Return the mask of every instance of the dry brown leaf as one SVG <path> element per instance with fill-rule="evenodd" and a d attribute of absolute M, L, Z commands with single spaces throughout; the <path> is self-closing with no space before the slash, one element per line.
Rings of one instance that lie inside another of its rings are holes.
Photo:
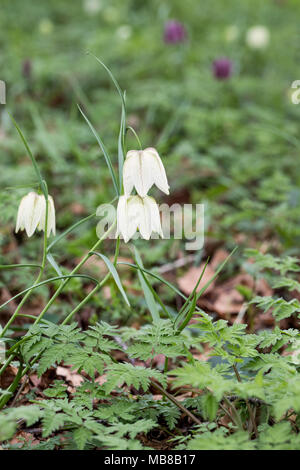
<path fill-rule="evenodd" d="M 108 286 L 104 286 L 102 290 L 103 297 L 108 300 L 110 300 L 112 297 L 111 292 L 111 288 Z"/>
<path fill-rule="evenodd" d="M 229 314 L 235 314 L 239 313 L 245 300 L 243 296 L 237 291 L 237 286 L 242 285 L 247 287 L 252 290 L 255 288 L 256 295 L 267 296 L 272 295 L 272 290 L 265 280 L 261 279 L 257 281 L 255 285 L 252 277 L 246 273 L 241 273 L 229 280 L 217 286 L 214 291 L 212 300 L 210 299 L 212 310 L 219 314 L 221 316 L 225 316 Z"/>
<path fill-rule="evenodd" d="M 81 204 L 77 202 L 71 203 L 69 207 L 71 212 L 75 215 L 84 215 L 86 212 L 86 208 Z"/>
<path fill-rule="evenodd" d="M 39 387 L 41 382 L 41 379 L 36 375 L 38 374 L 31 374 L 30 376 L 30 380 L 32 384 L 36 387 Z"/>
<path fill-rule="evenodd" d="M 10 444 L 14 445 L 19 444 L 23 444 L 25 440 L 25 442 L 29 443 L 34 446 L 35 445 L 39 444 L 39 441 L 33 437 L 31 433 L 23 432 L 25 431 L 20 431 L 10 440 Z"/>
<path fill-rule="evenodd" d="M 96 382 L 100 385 L 102 386 L 106 381 L 106 379 L 107 375 L 105 374 L 104 374 L 100 376 L 95 379 L 95 383 Z"/>
<path fill-rule="evenodd" d="M 156 401 L 160 401 L 162 399 L 163 395 L 159 394 L 156 394 L 152 395 L 153 400 Z"/>
<path fill-rule="evenodd" d="M 220 292 L 216 300 L 213 305 L 215 311 L 221 315 L 231 314 L 235 314 L 239 313 L 244 301 L 243 297 L 240 293 L 233 289 L 229 290 L 231 291 Z"/>
<path fill-rule="evenodd" d="M 14 380 L 17 374 L 18 370 L 18 368 L 11 365 L 9 365 L 1 375 L 0 378 L 0 388 L 4 389 L 4 390 L 8 388 Z"/>
<path fill-rule="evenodd" d="M 221 248 L 219 249 L 217 249 L 210 263 L 211 267 L 215 270 L 228 258 L 229 254 L 229 252 Z"/>
<path fill-rule="evenodd" d="M 75 387 L 77 387 L 84 381 L 83 377 L 79 374 L 78 374 L 76 370 L 72 370 L 69 368 L 58 366 L 56 370 L 56 374 L 63 377 Z"/>
<path fill-rule="evenodd" d="M 182 277 L 178 279 L 178 284 L 180 288 L 186 295 L 190 295 L 194 288 L 204 268 L 205 264 L 206 263 L 202 263 L 199 267 L 191 267 Z M 198 293 L 210 279 L 214 276 L 215 272 L 209 263 L 206 268 L 200 283 L 197 290 Z M 205 296 L 213 290 L 215 286 L 215 281 L 213 281 L 208 287 L 205 291 L 203 295 Z"/>

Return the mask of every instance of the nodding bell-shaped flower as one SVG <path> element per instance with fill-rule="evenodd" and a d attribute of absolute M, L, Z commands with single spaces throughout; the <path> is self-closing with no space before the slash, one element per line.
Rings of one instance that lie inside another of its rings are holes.
<path fill-rule="evenodd" d="M 153 148 L 147 148 L 144 150 L 132 150 L 127 153 L 123 168 L 123 182 L 125 195 L 129 196 L 134 186 L 140 197 L 144 198 L 154 183 L 161 191 L 169 195 L 169 187 L 164 167 L 158 152 Z"/>
<path fill-rule="evenodd" d="M 159 234 L 163 239 L 163 237 L 158 206 L 154 198 L 147 196 L 143 198 L 139 196 L 135 195 L 130 197 L 124 196 L 120 196 L 117 209 L 117 236 L 122 235 L 126 244 L 131 239 L 138 229 L 144 239 L 149 240 L 153 232 Z"/>
<path fill-rule="evenodd" d="M 19 206 L 16 225 L 16 233 L 20 230 L 25 230 L 28 236 L 28 237 L 32 236 L 36 229 L 45 231 L 46 207 L 46 201 L 45 197 L 34 192 L 31 192 L 22 198 Z M 47 234 L 49 238 L 51 230 L 55 236 L 55 210 L 52 196 L 48 196 L 48 211 Z"/>
<path fill-rule="evenodd" d="M 270 39 L 270 34 L 269 29 L 262 25 L 257 25 L 248 29 L 246 36 L 246 42 L 249 47 L 253 49 L 262 49 L 268 46 Z"/>

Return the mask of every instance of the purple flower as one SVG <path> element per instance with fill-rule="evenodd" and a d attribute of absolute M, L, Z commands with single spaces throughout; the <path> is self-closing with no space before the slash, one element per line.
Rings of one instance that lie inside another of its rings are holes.
<path fill-rule="evenodd" d="M 185 41 L 187 37 L 187 34 L 184 25 L 178 21 L 174 20 L 170 20 L 165 24 L 164 35 L 164 41 L 168 44 L 173 44 L 180 43 Z"/>
<path fill-rule="evenodd" d="M 223 80 L 228 79 L 232 75 L 232 71 L 233 65 L 232 61 L 226 58 L 220 58 L 216 60 L 215 60 L 212 65 L 213 69 L 213 74 L 215 78 L 219 80 Z"/>

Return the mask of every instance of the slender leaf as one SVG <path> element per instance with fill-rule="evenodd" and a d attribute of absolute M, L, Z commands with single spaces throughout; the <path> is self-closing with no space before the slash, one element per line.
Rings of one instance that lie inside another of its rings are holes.
<path fill-rule="evenodd" d="M 144 274 L 139 268 L 143 268 L 143 264 L 140 256 L 138 251 L 135 246 L 134 248 L 135 258 L 137 265 L 139 269 L 138 271 L 138 275 L 140 282 L 141 286 L 143 290 L 146 302 L 152 316 L 153 322 L 158 321 L 160 318 L 158 308 L 153 295 L 149 286 L 149 282 Z"/>
<path fill-rule="evenodd" d="M 46 199 L 48 199 L 48 194 L 47 185 L 46 185 L 44 180 L 43 179 L 40 171 L 35 158 L 32 153 L 28 144 L 22 132 L 17 123 L 10 113 L 9 114 L 11 119 L 15 127 L 18 132 L 25 147 L 33 165 L 35 171 L 42 191 Z"/>
<path fill-rule="evenodd" d="M 75 274 L 73 275 L 66 275 L 54 277 L 41 282 L 37 284 L 33 285 L 28 288 L 25 289 L 14 296 L 12 297 L 1 305 L 0 306 L 0 310 L 4 307 L 9 303 L 15 299 L 21 296 L 27 292 L 31 290 L 33 290 L 43 285 L 59 280 L 63 279 L 76 278 L 85 278 L 91 280 L 97 284 L 99 284 L 98 280 L 91 276 L 83 274 Z"/>
<path fill-rule="evenodd" d="M 128 306 L 130 306 L 130 304 L 127 297 L 123 287 L 117 271 L 113 263 L 104 255 L 98 252 L 96 252 L 92 251 L 93 254 L 99 257 L 104 261 L 106 265 L 113 277 L 119 290 Z"/>
<path fill-rule="evenodd" d="M 103 153 L 108 167 L 110 172 L 113 183 L 116 193 L 119 197 L 120 191 L 117 182 L 115 173 L 112 164 L 111 160 L 108 154 L 103 142 L 93 126 L 79 105 L 77 105 L 80 112 L 86 121 L 97 141 L 99 146 Z"/>

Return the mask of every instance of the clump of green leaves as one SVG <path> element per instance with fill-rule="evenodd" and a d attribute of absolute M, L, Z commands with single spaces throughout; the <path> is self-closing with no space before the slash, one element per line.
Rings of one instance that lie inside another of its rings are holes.
<path fill-rule="evenodd" d="M 38 422 L 42 425 L 42 446 L 82 449 L 90 448 L 129 449 L 143 449 L 140 437 L 162 426 L 168 429 L 170 446 L 180 449 L 294 449 L 299 447 L 300 384 L 299 331 L 293 328 L 281 329 L 278 324 L 272 329 L 259 331 L 256 335 L 247 333 L 247 325 L 235 323 L 230 326 L 226 320 L 216 320 L 199 310 L 194 317 L 191 334 L 188 330 L 179 334 L 172 319 L 162 319 L 137 329 L 126 327 L 120 328 L 101 322 L 83 331 L 75 324 L 57 325 L 47 322 L 31 326 L 20 348 L 23 364 L 31 364 L 40 377 L 47 370 L 60 364 L 72 367 L 82 378 L 81 384 L 70 392 L 64 380 L 57 380 L 44 391 L 44 400 L 32 399 L 32 405 L 4 409 L 0 415 L 1 440 L 5 442 L 11 438 L 18 427 L 29 427 Z M 251 251 L 251 256 L 256 258 L 253 267 L 261 276 L 265 269 L 274 280 L 283 273 L 289 279 L 288 272 L 298 272 L 298 265 L 293 258 L 278 258 Z M 296 310 L 287 311 L 285 303 L 263 298 L 259 303 L 255 297 L 251 302 L 262 308 L 272 308 L 275 320 L 296 315 Z M 152 366 L 152 361 L 158 354 L 172 359 L 174 368 L 168 372 L 173 379 L 172 388 L 177 391 L 173 398 L 167 390 L 167 375 Z M 190 424 L 189 431 L 183 436 L 180 432 L 180 420 L 184 419 L 185 410 L 189 410 L 202 424 Z M 193 391 L 193 397 L 185 399 L 180 407 L 175 397 L 183 387 Z M 196 359 L 190 350 L 202 351 L 203 345 L 209 348 L 209 360 Z M 149 391 L 156 387 L 164 392 L 166 397 L 155 401 Z M 63 442 L 55 441 L 57 435 L 64 436 Z M 219 425 L 226 417 L 228 426 Z M 122 353 L 123 361 L 113 359 Z"/>

